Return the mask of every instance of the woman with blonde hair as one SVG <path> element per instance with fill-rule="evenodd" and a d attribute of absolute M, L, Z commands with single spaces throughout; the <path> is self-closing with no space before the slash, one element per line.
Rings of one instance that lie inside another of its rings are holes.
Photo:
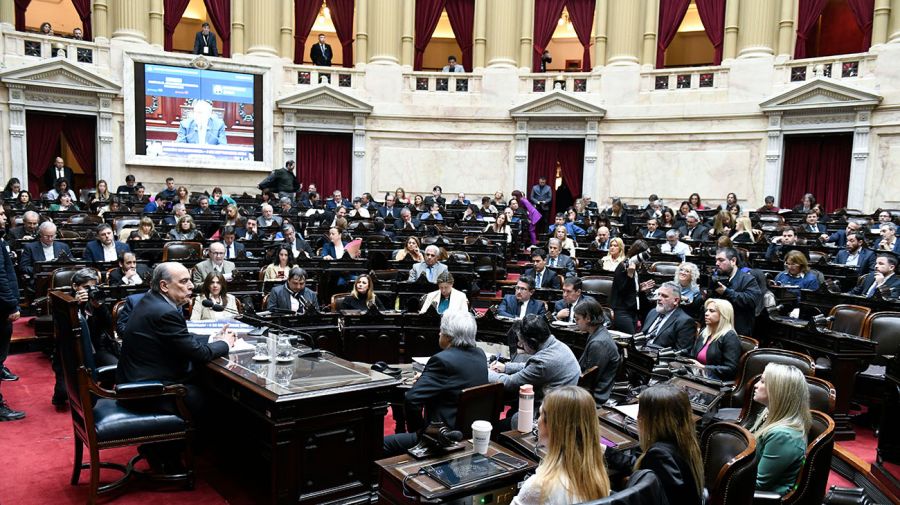
<path fill-rule="evenodd" d="M 757 242 L 757 235 L 752 226 L 752 222 L 750 218 L 746 216 L 743 216 L 736 219 L 736 232 L 731 237 L 732 243 L 748 243 L 752 244 Z"/>
<path fill-rule="evenodd" d="M 626 474 L 642 469 L 651 469 L 659 479 L 665 493 L 669 497 L 678 497 L 678 503 L 691 504 L 702 504 L 704 471 L 701 453 L 694 426 L 692 408 L 686 391 L 672 384 L 661 383 L 644 390 L 639 396 L 639 407 L 637 423 L 641 452 L 640 456 L 610 448 L 606 449 L 606 460 L 610 468 Z"/>
<path fill-rule="evenodd" d="M 546 447 L 546 455 L 537 468 L 535 474 L 527 479 L 512 502 L 513 505 L 561 505 L 594 500 L 607 497 L 610 492 L 610 484 L 604 461 L 599 424 L 594 399 L 588 391 L 576 386 L 563 386 L 553 390 L 544 399 L 539 410 L 538 427 L 539 443 Z"/>
<path fill-rule="evenodd" d="M 385 310 L 384 306 L 375 293 L 374 278 L 367 274 L 361 274 L 356 280 L 350 295 L 342 299 L 340 306 L 340 310 L 359 310 L 366 311 L 370 308 L 374 308 L 380 311 Z"/>
<path fill-rule="evenodd" d="M 138 229 L 131 232 L 128 239 L 129 241 L 134 240 L 148 240 L 156 238 L 157 234 L 153 220 L 150 218 L 145 216 L 140 219 Z"/>
<path fill-rule="evenodd" d="M 698 282 L 700 275 L 699 268 L 694 263 L 688 262 L 683 262 L 678 266 L 673 281 L 679 285 L 680 289 L 681 308 L 696 321 L 700 318 L 703 308 L 703 297 Z"/>
<path fill-rule="evenodd" d="M 576 258 L 576 248 L 575 241 L 569 236 L 565 226 L 557 226 L 554 230 L 553 237 L 558 239 L 560 242 L 561 249 L 566 251 L 571 258 Z"/>
<path fill-rule="evenodd" d="M 731 381 L 735 379 L 736 371 L 741 352 L 741 346 L 740 339 L 733 327 L 734 313 L 732 304 L 728 300 L 711 298 L 704 303 L 705 310 L 704 315 L 706 325 L 700 334 L 694 346 L 692 353 L 693 362 L 692 366 L 703 370 L 708 377 L 722 381 Z"/>
<path fill-rule="evenodd" d="M 618 237 L 610 239 L 609 250 L 607 255 L 602 258 L 601 262 L 603 271 L 615 272 L 617 266 L 624 261 L 625 257 L 624 243 L 622 239 Z"/>
<path fill-rule="evenodd" d="M 711 237 L 717 238 L 723 236 L 730 236 L 733 229 L 735 229 L 735 218 L 731 213 L 725 210 L 718 211 L 714 218 L 714 223 L 709 232 Z"/>
<path fill-rule="evenodd" d="M 755 387 L 753 399 L 766 407 L 751 430 L 757 438 L 757 459 L 758 465 L 756 489 L 784 495 L 794 488 L 799 474 L 804 464 L 808 432 L 812 422 L 809 404 L 809 390 L 803 373 L 794 366 L 769 362 Z"/>

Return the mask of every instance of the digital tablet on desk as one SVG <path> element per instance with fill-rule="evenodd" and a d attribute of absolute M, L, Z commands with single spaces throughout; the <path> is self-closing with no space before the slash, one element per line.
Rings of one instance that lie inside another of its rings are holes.
<path fill-rule="evenodd" d="M 499 464 L 480 454 L 473 454 L 436 464 L 422 467 L 423 471 L 429 476 L 449 489 L 506 473 L 506 469 Z"/>

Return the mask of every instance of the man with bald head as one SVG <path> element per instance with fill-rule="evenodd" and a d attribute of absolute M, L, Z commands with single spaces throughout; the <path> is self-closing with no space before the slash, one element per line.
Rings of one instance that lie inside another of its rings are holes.
<path fill-rule="evenodd" d="M 19 264 L 20 271 L 32 277 L 34 273 L 34 263 L 39 262 L 53 261 L 64 255 L 71 258 L 72 254 L 69 246 L 61 242 L 56 242 L 57 227 L 52 222 L 48 221 L 41 224 L 38 229 L 38 241 L 27 243 L 24 248 Z"/>
<path fill-rule="evenodd" d="M 424 276 L 429 283 L 436 283 L 439 275 L 449 270 L 447 266 L 439 262 L 441 254 L 440 249 L 434 245 L 430 245 L 425 249 L 424 256 L 424 261 L 413 265 L 409 272 L 408 281 L 413 282 Z"/>
<path fill-rule="evenodd" d="M 40 216 L 36 211 L 26 211 L 23 216 L 23 220 L 22 224 L 11 229 L 9 233 L 13 242 L 28 241 L 38 238 L 38 228 Z"/>
<path fill-rule="evenodd" d="M 208 253 L 208 259 L 199 263 L 193 268 L 192 279 L 195 289 L 199 289 L 202 285 L 208 274 L 215 272 L 222 273 L 227 281 L 232 280 L 233 272 L 235 269 L 235 264 L 225 259 L 225 246 L 220 242 L 215 242 L 209 246 Z"/>

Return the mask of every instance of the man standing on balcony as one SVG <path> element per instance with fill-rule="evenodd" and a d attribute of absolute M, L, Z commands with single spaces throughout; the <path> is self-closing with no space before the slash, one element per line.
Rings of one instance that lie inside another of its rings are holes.
<path fill-rule="evenodd" d="M 196 33 L 193 53 L 198 55 L 211 56 L 219 56 L 217 48 L 217 40 L 215 34 L 211 33 L 209 22 L 203 22 L 201 31 Z"/>
<path fill-rule="evenodd" d="M 325 34 L 318 34 L 318 43 L 313 46 L 310 51 L 310 58 L 315 66 L 331 66 L 333 54 L 331 46 L 325 42 Z"/>
<path fill-rule="evenodd" d="M 448 64 L 442 68 L 442 72 L 464 72 L 465 70 L 463 66 L 458 64 L 455 56 L 451 55 L 448 58 Z"/>

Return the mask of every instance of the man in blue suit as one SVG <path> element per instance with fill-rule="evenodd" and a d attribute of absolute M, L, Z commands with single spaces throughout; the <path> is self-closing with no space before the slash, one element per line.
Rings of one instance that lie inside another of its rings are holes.
<path fill-rule="evenodd" d="M 542 316 L 546 314 L 546 308 L 543 302 L 531 299 L 535 289 L 534 279 L 529 277 L 523 276 L 518 279 L 515 290 L 515 294 L 505 296 L 498 308 L 498 315 L 515 319 L 520 319 L 526 315 L 531 314 L 536 314 Z"/>
<path fill-rule="evenodd" d="M 858 275 L 865 275 L 873 271 L 875 266 L 875 253 L 865 247 L 864 235 L 858 232 L 856 233 L 851 233 L 847 235 L 845 248 L 838 252 L 833 263 L 848 266 L 856 266 Z"/>
<path fill-rule="evenodd" d="M 825 234 L 820 235 L 820 240 L 825 243 L 833 243 L 838 247 L 842 248 L 846 246 L 848 236 L 860 231 L 860 225 L 858 222 L 848 221 L 845 230 L 839 230 L 829 235 Z"/>
<path fill-rule="evenodd" d="M 71 258 L 72 254 L 69 246 L 63 243 L 55 241 L 57 230 L 57 226 L 48 220 L 40 225 L 38 232 L 39 236 L 39 241 L 26 243 L 19 263 L 20 271 L 24 274 L 34 276 L 34 263 L 39 262 L 52 261 L 64 256 Z"/>
<path fill-rule="evenodd" d="M 575 323 L 574 318 L 574 308 L 587 298 L 583 295 L 581 278 L 576 277 L 572 277 L 566 279 L 562 287 L 562 299 L 555 301 L 553 312 L 555 320 L 570 323 Z"/>
<path fill-rule="evenodd" d="M 213 145 L 225 145 L 227 142 L 224 122 L 214 114 L 211 103 L 205 100 L 196 99 L 194 103 L 192 116 L 181 121 L 176 142 L 183 143 Z"/>
<path fill-rule="evenodd" d="M 666 234 L 663 230 L 659 229 L 659 222 L 657 218 L 649 218 L 646 223 L 646 227 L 640 230 L 640 234 L 643 238 L 652 239 L 666 239 Z M 607 248 L 608 251 L 608 245 Z"/>
<path fill-rule="evenodd" d="M 97 226 L 96 235 L 97 239 L 87 243 L 83 255 L 84 260 L 89 263 L 96 262 L 116 262 L 120 256 L 126 252 L 130 252 L 130 247 L 126 244 L 114 239 L 113 232 L 111 226 L 105 222 Z"/>
<path fill-rule="evenodd" d="M 848 294 L 872 298 L 877 291 L 884 289 L 883 297 L 895 299 L 900 295 L 900 278 L 896 274 L 896 270 L 898 262 L 896 255 L 888 252 L 878 254 L 874 271 L 866 275 L 862 283 L 853 288 Z"/>

